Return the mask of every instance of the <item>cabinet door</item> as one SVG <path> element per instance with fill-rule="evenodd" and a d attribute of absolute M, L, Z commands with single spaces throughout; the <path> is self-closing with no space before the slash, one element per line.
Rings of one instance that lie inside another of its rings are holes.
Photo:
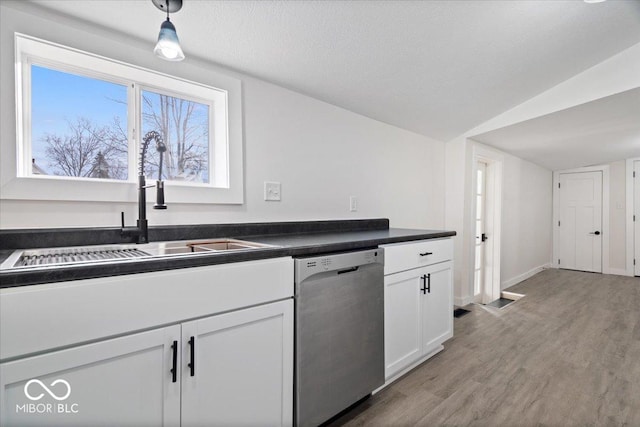
<path fill-rule="evenodd" d="M 422 328 L 422 341 L 423 345 L 422 352 L 426 355 L 443 343 L 444 341 L 453 336 L 453 303 L 452 280 L 452 262 L 445 262 L 420 269 L 419 271 L 422 276 L 426 275 L 427 287 L 426 293 L 421 292 L 422 302 L 422 313 L 423 317 Z"/>
<path fill-rule="evenodd" d="M 420 290 L 420 268 L 385 276 L 385 326 L 385 379 L 389 378 L 409 365 L 420 357 L 422 352 L 422 324 L 421 320 L 422 302 Z"/>
<path fill-rule="evenodd" d="M 292 424 L 293 392 L 293 300 L 288 300 L 215 316 L 182 324 L 183 349 L 182 426 L 224 426 L 241 425 L 279 426 Z"/>
<path fill-rule="evenodd" d="M 153 425 L 162 426 L 178 426 L 180 422 L 180 395 L 179 350 L 176 344 L 177 369 L 175 383 L 171 371 L 173 364 L 173 341 L 180 342 L 180 326 L 163 328 L 4 363 L 0 365 L 0 426 L 50 426 L 54 425 L 77 426 Z"/>

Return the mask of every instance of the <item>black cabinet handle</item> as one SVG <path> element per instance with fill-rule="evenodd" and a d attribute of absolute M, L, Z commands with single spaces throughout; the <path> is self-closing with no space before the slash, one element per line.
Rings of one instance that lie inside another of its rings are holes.
<path fill-rule="evenodd" d="M 170 371 L 172 375 L 172 381 L 173 383 L 177 382 L 177 363 L 178 341 L 174 340 L 172 346 L 172 367 Z"/>
<path fill-rule="evenodd" d="M 426 275 L 426 277 L 428 284 L 426 286 L 428 294 L 429 292 L 430 294 L 431 280 L 431 275 L 430 273 Z"/>
<path fill-rule="evenodd" d="M 423 256 L 428 256 L 433 254 L 433 252 L 423 252 L 425 253 L 421 253 L 418 255 Z"/>
<path fill-rule="evenodd" d="M 423 275 L 422 277 L 421 275 L 421 279 L 423 283 L 423 284 L 420 289 L 422 292 L 422 293 L 426 295 L 427 285 L 427 275 Z"/>
<path fill-rule="evenodd" d="M 194 336 L 191 336 L 189 340 L 190 352 L 190 363 L 188 363 L 188 367 L 190 368 L 190 376 L 194 377 L 195 373 L 195 340 Z"/>

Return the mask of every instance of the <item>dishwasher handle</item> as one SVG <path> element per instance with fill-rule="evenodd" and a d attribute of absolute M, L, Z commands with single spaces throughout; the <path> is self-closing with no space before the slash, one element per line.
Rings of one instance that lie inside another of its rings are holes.
<path fill-rule="evenodd" d="M 342 270 L 337 271 L 337 273 L 338 275 L 347 273 L 354 272 L 359 270 L 359 266 L 356 266 L 354 267 Z"/>

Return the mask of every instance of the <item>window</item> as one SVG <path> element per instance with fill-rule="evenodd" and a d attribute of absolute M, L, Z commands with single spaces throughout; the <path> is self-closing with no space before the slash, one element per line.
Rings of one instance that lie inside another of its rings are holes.
<path fill-rule="evenodd" d="M 167 151 L 164 157 L 163 178 L 167 180 L 205 183 L 209 183 L 209 117 L 210 109 L 209 105 L 152 91 L 141 91 L 142 105 L 142 124 L 143 134 L 153 130 L 159 132 L 167 146 Z M 158 152 L 150 152 L 145 161 L 145 170 L 149 173 L 156 174 L 158 159 Z"/>
<path fill-rule="evenodd" d="M 242 137 L 241 133 L 240 84 L 238 80 L 206 71 L 203 75 L 217 85 L 208 86 L 22 35 L 16 34 L 18 131 L 16 179 L 20 181 L 38 180 L 39 186 L 51 188 L 57 182 L 65 196 L 54 192 L 35 198 L 65 200 L 131 200 L 130 192 L 117 191 L 118 185 L 136 185 L 141 143 L 148 131 L 156 131 L 161 135 L 167 147 L 163 160 L 163 179 L 167 184 L 167 201 L 193 203 L 242 203 Z M 146 178 L 156 180 L 160 155 L 150 146 L 145 157 L 144 170 Z M 3 197 L 10 193 L 3 184 Z M 38 187 L 32 183 L 29 188 Z"/>
<path fill-rule="evenodd" d="M 30 146 L 32 166 L 24 170 L 29 174 L 106 179 L 127 180 L 128 176 L 127 86 L 93 78 L 63 72 L 33 64 L 30 71 L 31 77 L 31 142 Z"/>

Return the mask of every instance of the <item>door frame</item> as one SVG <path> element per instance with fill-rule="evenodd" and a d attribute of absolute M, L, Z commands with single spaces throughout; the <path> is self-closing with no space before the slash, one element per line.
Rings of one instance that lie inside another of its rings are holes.
<path fill-rule="evenodd" d="M 640 161 L 640 157 L 626 159 L 626 169 L 625 173 L 626 179 L 626 258 L 626 275 L 633 277 L 635 273 L 634 262 L 635 250 L 634 223 L 633 219 L 635 199 L 634 194 L 634 179 L 633 174 L 635 161 Z"/>
<path fill-rule="evenodd" d="M 610 256 L 609 242 L 610 222 L 610 192 L 609 165 L 600 165 L 572 169 L 553 171 L 553 220 L 552 224 L 553 230 L 553 248 L 551 264 L 553 268 L 559 268 L 557 260 L 559 255 L 559 232 L 558 228 L 559 214 L 559 191 L 560 174 L 571 173 L 594 172 L 602 172 L 602 270 L 602 274 L 610 274 L 609 260 Z"/>
<path fill-rule="evenodd" d="M 485 201 L 487 201 L 485 212 L 487 213 L 486 224 L 490 224 L 494 231 L 487 241 L 488 243 L 485 247 L 485 257 L 489 253 L 493 261 L 490 266 L 490 272 L 485 272 L 485 293 L 490 294 L 493 300 L 500 298 L 501 292 L 501 230 L 503 186 L 503 176 L 504 154 L 498 151 L 474 142 L 472 156 L 472 181 L 468 196 L 470 213 L 469 226 L 470 233 L 467 240 L 468 254 L 468 268 L 470 272 L 475 272 L 475 230 L 477 175 L 477 162 L 481 161 L 487 164 L 486 188 Z M 468 277 L 468 287 L 470 299 L 474 299 L 474 274 L 470 273 Z M 490 206 L 488 200 L 492 200 Z"/>

